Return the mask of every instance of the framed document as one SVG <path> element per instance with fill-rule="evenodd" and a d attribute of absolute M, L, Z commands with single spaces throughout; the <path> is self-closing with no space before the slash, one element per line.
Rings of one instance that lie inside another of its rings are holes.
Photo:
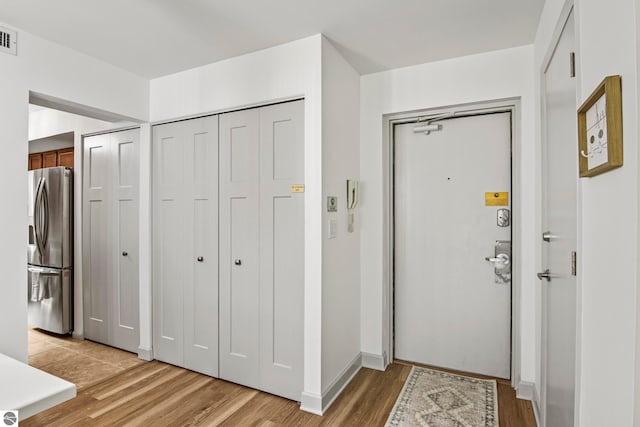
<path fill-rule="evenodd" d="M 623 165 L 622 107 L 621 86 L 621 76 L 607 76 L 578 110 L 578 149 L 580 177 L 592 177 Z"/>

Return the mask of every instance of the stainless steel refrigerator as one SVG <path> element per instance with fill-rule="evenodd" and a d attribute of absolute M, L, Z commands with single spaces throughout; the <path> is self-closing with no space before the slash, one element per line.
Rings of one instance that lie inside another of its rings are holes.
<path fill-rule="evenodd" d="M 73 180 L 72 168 L 54 167 L 30 171 L 28 176 L 29 206 L 28 283 L 28 321 L 31 326 L 61 334 L 67 334 L 73 330 Z"/>

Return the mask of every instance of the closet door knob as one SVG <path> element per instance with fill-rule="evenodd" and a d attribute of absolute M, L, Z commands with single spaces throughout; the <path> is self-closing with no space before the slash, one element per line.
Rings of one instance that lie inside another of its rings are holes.
<path fill-rule="evenodd" d="M 204 260 L 205 259 L 201 256 L 199 256 L 198 258 L 197 256 L 197 261 L 199 262 L 203 262 Z"/>
<path fill-rule="evenodd" d="M 122 252 L 122 256 L 126 256 L 124 257 L 128 256 L 128 252 L 124 251 Z"/>
<path fill-rule="evenodd" d="M 238 266 L 242 265 L 242 261 L 239 259 L 235 259 L 234 262 L 234 264 Z"/>

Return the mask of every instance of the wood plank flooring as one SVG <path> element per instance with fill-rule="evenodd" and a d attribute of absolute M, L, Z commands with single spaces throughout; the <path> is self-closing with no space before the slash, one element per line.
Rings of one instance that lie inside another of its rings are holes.
<path fill-rule="evenodd" d="M 56 407 L 20 422 L 22 426 L 215 426 L 383 426 L 396 400 L 412 365 L 401 362 L 393 363 L 383 372 L 363 368 L 322 418 L 303 412 L 295 402 L 156 361 L 150 362 L 138 361 L 135 355 L 93 343 L 71 340 L 76 342 L 38 346 L 45 349 L 29 357 L 63 379 L 68 374 L 81 380 L 77 397 Z M 498 381 L 500 427 L 534 427 L 535 423 L 530 402 L 516 399 L 515 393 L 507 381 Z M 97 373 L 81 365 L 91 357 L 114 368 L 113 373 L 98 369 Z M 82 355 L 81 346 L 86 346 L 91 353 Z M 68 367 L 63 369 L 55 366 L 62 362 Z M 69 351 L 69 345 L 74 346 L 77 351 Z M 104 350 L 106 363 L 100 359 Z M 70 370 L 76 359 L 78 367 Z M 62 356 L 55 354 L 62 349 Z"/>

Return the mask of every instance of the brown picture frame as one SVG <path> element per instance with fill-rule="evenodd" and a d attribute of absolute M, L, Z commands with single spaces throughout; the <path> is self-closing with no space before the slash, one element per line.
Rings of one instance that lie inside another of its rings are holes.
<path fill-rule="evenodd" d="M 622 166 L 623 162 L 623 140 L 622 117 L 622 101 L 621 78 L 618 74 L 605 78 L 578 110 L 577 114 L 578 122 L 578 145 L 579 173 L 580 177 L 592 177 Z M 605 162 L 589 169 L 589 146 L 587 122 L 587 113 L 604 95 L 606 103 L 606 148 L 607 158 Z"/>

